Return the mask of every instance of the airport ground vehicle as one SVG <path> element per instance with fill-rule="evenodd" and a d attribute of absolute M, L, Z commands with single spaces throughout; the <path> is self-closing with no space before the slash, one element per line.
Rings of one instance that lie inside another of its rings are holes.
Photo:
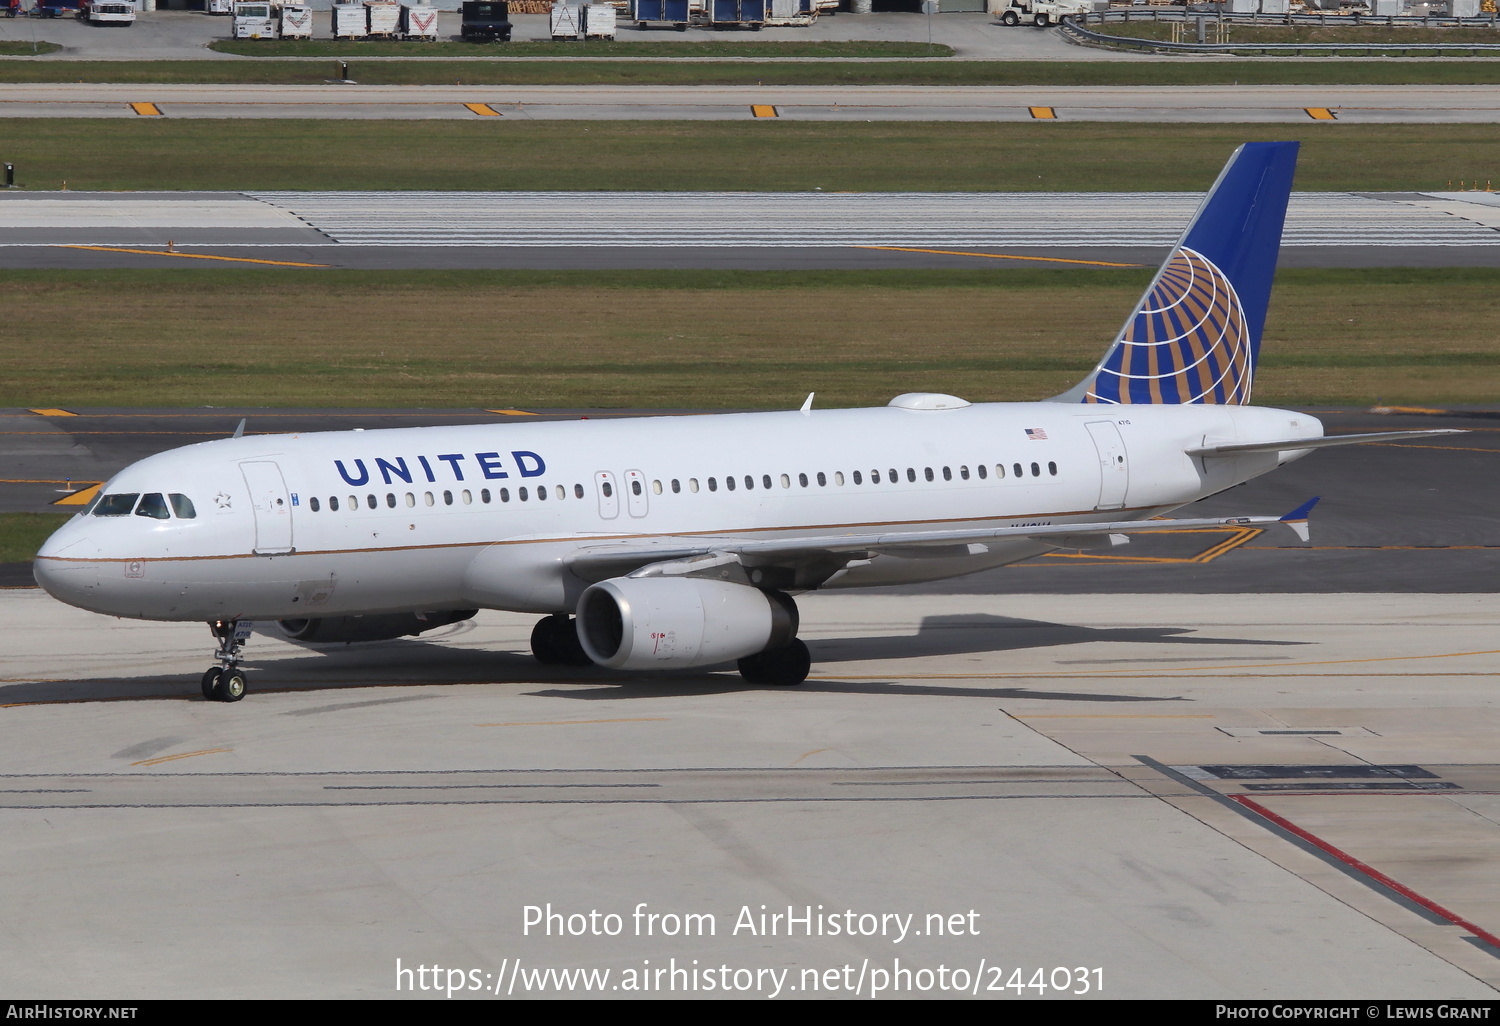
<path fill-rule="evenodd" d="M 83 0 L 39 0 L 33 10 L 33 15 L 49 18 L 54 18 L 66 15 L 77 17 L 83 5 Z"/>
<path fill-rule="evenodd" d="M 462 23 L 461 34 L 463 39 L 479 41 L 509 41 L 512 33 L 512 24 L 509 19 L 509 4 L 503 0 L 464 0 L 461 10 Z"/>
<path fill-rule="evenodd" d="M 0 16 L 8 18 L 16 18 L 21 11 L 21 0 L 0 0 Z"/>
<path fill-rule="evenodd" d="M 1014 26 L 1024 22 L 1040 27 L 1047 27 L 1058 23 L 1062 17 L 1092 10 L 1094 5 L 1090 2 L 1063 0 L 1010 0 L 997 13 L 1000 20 L 1005 25 Z"/>
<path fill-rule="evenodd" d="M 1250 400 L 1298 144 L 1269 141 L 1240 146 L 1095 368 L 1073 388 L 1046 401 L 976 404 L 948 393 L 905 393 L 874 409 L 814 410 L 812 394 L 800 409 L 778 412 L 246 436 L 205 442 L 145 458 L 106 481 L 95 501 L 48 539 L 33 561 L 37 582 L 60 601 L 117 617 L 208 622 L 220 647 L 201 683 L 206 698 L 235 702 L 246 692 L 240 653 L 253 621 L 277 621 L 290 637 L 313 643 L 413 636 L 491 608 L 541 614 L 530 641 L 538 661 L 664 672 L 734 663 L 752 684 L 794 685 L 806 678 L 812 656 L 798 636 L 797 592 L 939 580 L 1014 563 L 1059 547 L 1109 548 L 1142 531 L 1286 524 L 1304 540 L 1314 499 L 1283 515 L 1158 519 L 1165 513 L 1250 480 L 1322 447 L 1452 433 L 1440 430 L 1325 436 L 1320 422 L 1308 413 L 1251 406 Z"/>
<path fill-rule="evenodd" d="M 134 4 L 123 0 L 90 0 L 79 13 L 78 18 L 94 25 L 133 25 L 137 19 Z"/>

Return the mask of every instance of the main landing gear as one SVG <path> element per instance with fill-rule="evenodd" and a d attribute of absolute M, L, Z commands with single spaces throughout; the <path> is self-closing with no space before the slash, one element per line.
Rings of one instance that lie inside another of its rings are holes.
<path fill-rule="evenodd" d="M 556 613 L 542 619 L 534 627 L 530 641 L 533 656 L 543 665 L 589 666 L 594 664 L 584 650 L 578 636 L 575 619 L 564 613 Z"/>
<path fill-rule="evenodd" d="M 787 686 L 799 685 L 804 682 L 810 670 L 811 663 L 809 650 L 801 639 L 793 638 L 788 644 L 737 660 L 739 672 L 748 683 Z"/>
<path fill-rule="evenodd" d="M 235 702 L 243 698 L 247 688 L 247 676 L 237 666 L 243 646 L 250 633 L 250 624 L 246 623 L 242 631 L 238 621 L 214 621 L 209 623 L 210 630 L 218 641 L 218 648 L 215 655 L 220 665 L 211 668 L 204 673 L 201 682 L 202 693 L 205 699 L 212 701 Z"/>

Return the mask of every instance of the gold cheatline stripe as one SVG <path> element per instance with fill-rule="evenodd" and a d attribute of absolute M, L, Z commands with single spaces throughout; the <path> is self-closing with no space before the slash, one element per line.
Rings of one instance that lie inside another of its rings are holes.
<path fill-rule="evenodd" d="M 323 264 L 272 260 L 174 252 L 163 250 L 154 250 L 88 245 L 60 245 L 53 248 L 113 252 L 196 259 L 212 260 L 311 268 L 325 268 L 332 265 Z"/>
<path fill-rule="evenodd" d="M 891 246 L 856 246 L 851 248 L 875 250 L 925 253 L 944 255 L 954 255 L 1028 261 L 1053 262 L 1109 267 L 1134 268 L 1147 265 L 1066 258 L 1003 254 Z"/>

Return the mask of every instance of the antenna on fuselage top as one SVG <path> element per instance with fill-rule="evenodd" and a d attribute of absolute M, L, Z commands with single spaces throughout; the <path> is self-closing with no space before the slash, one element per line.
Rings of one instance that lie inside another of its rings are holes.
<path fill-rule="evenodd" d="M 234 438 L 238 438 L 243 437 L 247 422 L 247 418 L 242 418 L 236 428 L 232 436 Z"/>
<path fill-rule="evenodd" d="M 799 411 L 805 414 L 810 413 L 815 393 L 815 392 L 810 392 L 801 407 Z"/>

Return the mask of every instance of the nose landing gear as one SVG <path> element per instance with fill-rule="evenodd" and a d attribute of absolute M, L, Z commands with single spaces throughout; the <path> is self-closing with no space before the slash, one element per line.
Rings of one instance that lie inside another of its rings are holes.
<path fill-rule="evenodd" d="M 243 698 L 247 688 L 247 676 L 237 666 L 244 644 L 251 632 L 252 624 L 248 622 L 230 621 L 214 621 L 207 624 L 219 644 L 215 656 L 221 665 L 206 670 L 201 681 L 201 688 L 204 698 L 211 701 L 236 702 Z"/>

